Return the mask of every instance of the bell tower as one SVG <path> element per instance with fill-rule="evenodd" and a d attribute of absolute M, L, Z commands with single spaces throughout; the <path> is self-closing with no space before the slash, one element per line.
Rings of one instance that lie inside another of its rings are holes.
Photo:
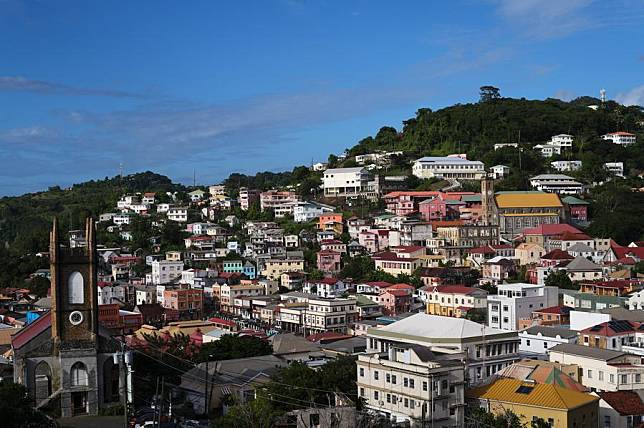
<path fill-rule="evenodd" d="M 51 314 L 52 337 L 55 353 L 72 348 L 96 348 L 98 335 L 97 259 L 96 251 L 95 226 L 93 219 L 87 218 L 85 226 L 86 246 L 73 248 L 61 245 L 57 219 L 54 219 L 50 239 L 50 260 L 52 305 Z"/>
<path fill-rule="evenodd" d="M 492 175 L 487 172 L 481 180 L 481 197 L 482 207 L 481 220 L 483 225 L 498 225 L 496 205 L 494 194 L 494 180 Z"/>

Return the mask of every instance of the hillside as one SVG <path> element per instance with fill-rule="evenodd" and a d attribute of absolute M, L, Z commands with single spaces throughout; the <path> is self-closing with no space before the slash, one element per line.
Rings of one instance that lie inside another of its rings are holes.
<path fill-rule="evenodd" d="M 72 229 L 83 224 L 85 218 L 90 215 L 97 216 L 101 213 L 113 210 L 119 197 L 124 193 L 181 191 L 185 190 L 184 186 L 173 184 L 169 178 L 149 171 L 122 177 L 106 178 L 102 180 L 94 180 L 74 185 L 66 189 L 51 187 L 46 191 L 31 193 L 16 197 L 4 197 L 0 199 L 0 242 L 5 249 L 9 249 L 16 254 L 23 254 L 44 249 L 47 245 L 47 233 L 53 216 L 58 216 L 62 230 Z"/>

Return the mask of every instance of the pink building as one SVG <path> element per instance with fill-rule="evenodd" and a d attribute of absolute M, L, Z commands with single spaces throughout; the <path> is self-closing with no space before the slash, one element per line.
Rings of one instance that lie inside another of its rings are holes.
<path fill-rule="evenodd" d="M 397 315 L 409 311 L 411 306 L 412 295 L 407 289 L 395 289 L 392 287 L 387 288 L 378 296 L 380 305 L 383 307 L 383 313 L 386 315 Z"/>
<path fill-rule="evenodd" d="M 363 246 L 370 253 L 375 253 L 383 250 L 389 246 L 389 229 L 371 229 L 369 230 L 360 232 L 358 236 L 359 244 Z"/>
<path fill-rule="evenodd" d="M 445 199 L 441 197 L 435 197 L 435 198 L 424 200 L 417 205 L 422 218 L 426 221 L 441 220 L 449 220 L 458 219 L 460 216 L 460 212 L 459 208 L 466 205 L 456 200 L 449 199 Z"/>
<path fill-rule="evenodd" d="M 341 253 L 331 250 L 320 250 L 317 254 L 317 267 L 320 271 L 325 272 L 336 272 L 340 271 L 341 267 Z"/>

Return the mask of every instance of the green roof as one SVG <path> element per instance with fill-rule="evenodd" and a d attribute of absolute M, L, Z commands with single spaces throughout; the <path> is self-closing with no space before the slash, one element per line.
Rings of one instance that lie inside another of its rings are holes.
<path fill-rule="evenodd" d="M 568 196 L 564 198 L 563 197 L 562 202 L 566 204 L 579 205 L 589 205 L 589 203 L 588 202 L 578 198 L 572 196 Z"/>
<path fill-rule="evenodd" d="M 475 195 L 463 195 L 461 199 L 464 202 L 481 202 L 481 195 L 479 194 Z"/>
<path fill-rule="evenodd" d="M 380 306 L 380 305 L 365 296 L 360 294 L 356 294 L 355 297 L 356 302 L 357 306 L 361 307 L 370 306 Z"/>

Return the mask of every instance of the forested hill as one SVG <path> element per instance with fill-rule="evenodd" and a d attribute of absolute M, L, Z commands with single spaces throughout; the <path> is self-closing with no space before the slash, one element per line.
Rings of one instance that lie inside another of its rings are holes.
<path fill-rule="evenodd" d="M 113 211 L 120 196 L 125 193 L 142 192 L 153 192 L 182 191 L 185 187 L 172 183 L 169 178 L 149 171 L 126 176 L 94 180 L 74 185 L 64 190 L 57 186 L 42 192 L 31 193 L 16 197 L 4 197 L 0 199 L 0 250 L 11 250 L 11 254 L 18 255 L 48 248 L 47 237 L 53 216 L 58 216 L 62 230 L 83 226 L 84 218 L 91 215 L 95 217 L 102 213 Z"/>

